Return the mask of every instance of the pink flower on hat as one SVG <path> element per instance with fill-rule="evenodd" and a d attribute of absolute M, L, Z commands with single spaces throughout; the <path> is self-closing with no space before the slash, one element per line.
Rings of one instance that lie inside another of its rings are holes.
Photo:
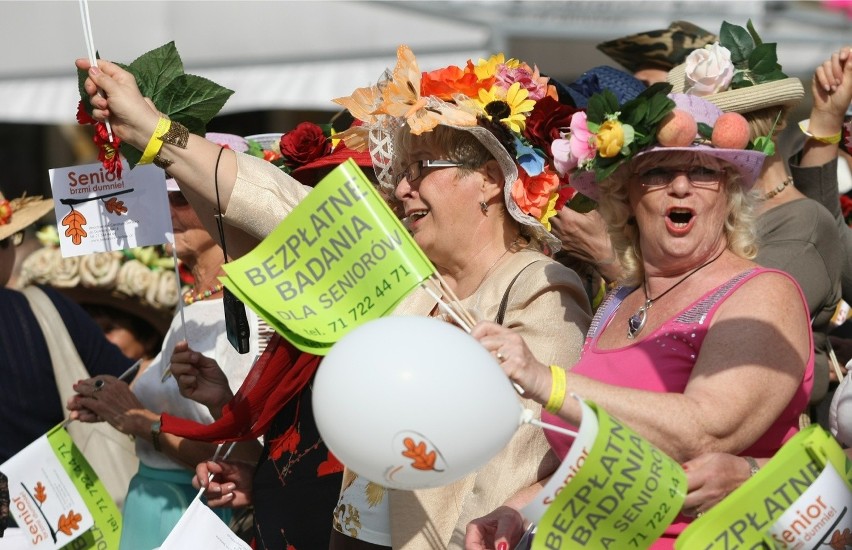
<path fill-rule="evenodd" d="M 568 140 L 554 140 L 551 150 L 554 160 L 554 165 L 559 173 L 563 175 L 586 163 L 595 157 L 597 151 L 595 135 L 590 131 L 587 125 L 587 116 L 585 112 L 579 111 L 572 116 L 570 127 L 570 134 Z"/>

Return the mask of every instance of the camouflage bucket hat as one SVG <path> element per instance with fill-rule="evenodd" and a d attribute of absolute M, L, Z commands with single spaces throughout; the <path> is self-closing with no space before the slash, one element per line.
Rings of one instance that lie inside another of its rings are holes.
<path fill-rule="evenodd" d="M 644 67 L 652 67 L 668 71 L 682 63 L 691 52 L 717 40 L 714 34 L 686 21 L 674 21 L 665 29 L 648 31 L 597 44 L 597 49 L 633 73 Z"/>

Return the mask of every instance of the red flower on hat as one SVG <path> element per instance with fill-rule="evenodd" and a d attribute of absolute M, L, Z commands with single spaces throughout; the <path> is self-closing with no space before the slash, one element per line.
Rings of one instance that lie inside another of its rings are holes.
<path fill-rule="evenodd" d="M 569 128 L 573 115 L 579 110 L 573 107 L 559 103 L 556 99 L 546 96 L 537 102 L 526 123 L 524 134 L 534 146 L 550 152 L 550 146 L 554 140 L 562 137 L 560 130 Z"/>
<path fill-rule="evenodd" d="M 331 149 L 331 143 L 320 126 L 310 122 L 302 122 L 291 131 L 284 134 L 280 140 L 280 149 L 286 165 L 292 169 L 317 159 L 330 153 Z"/>
<path fill-rule="evenodd" d="M 421 97 L 433 96 L 446 101 L 452 101 L 457 94 L 461 94 L 471 97 L 478 97 L 480 89 L 489 90 L 496 80 L 494 76 L 480 81 L 474 71 L 474 65 L 469 59 L 464 70 L 456 66 L 451 66 L 422 74 L 420 93 Z"/>
<path fill-rule="evenodd" d="M 5 199 L 0 199 L 0 225 L 6 225 L 11 222 L 13 210 L 10 201 Z"/>

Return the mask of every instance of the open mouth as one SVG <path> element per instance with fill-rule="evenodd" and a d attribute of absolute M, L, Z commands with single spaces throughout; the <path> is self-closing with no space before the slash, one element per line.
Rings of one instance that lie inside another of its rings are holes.
<path fill-rule="evenodd" d="M 415 224 L 429 214 L 431 210 L 425 209 L 427 210 L 418 210 L 412 211 L 407 214 L 407 223 L 409 227 Z"/>
<path fill-rule="evenodd" d="M 685 228 L 690 222 L 694 216 L 693 211 L 686 209 L 679 209 L 675 208 L 670 210 L 667 215 L 673 226 L 677 228 Z"/>

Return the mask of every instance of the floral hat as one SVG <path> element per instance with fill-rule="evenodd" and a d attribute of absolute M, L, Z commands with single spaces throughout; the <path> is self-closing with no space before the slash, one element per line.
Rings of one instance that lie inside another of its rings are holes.
<path fill-rule="evenodd" d="M 546 250 L 559 250 L 562 243 L 549 232 L 549 220 L 561 207 L 573 191 L 561 182 L 550 157 L 550 143 L 559 136 L 559 128 L 567 125 L 576 109 L 560 103 L 555 88 L 535 67 L 500 54 L 475 62 L 468 60 L 464 67 L 452 66 L 421 73 L 411 50 L 405 45 L 398 47 L 396 66 L 392 73 L 387 70 L 377 85 L 358 89 L 350 96 L 334 99 L 362 123 L 338 134 L 353 150 L 369 152 L 380 184 L 391 190 L 395 186 L 392 172 L 393 136 L 398 129 L 407 127 L 412 134 L 420 135 L 441 125 L 471 133 L 497 160 L 504 175 L 504 202 L 510 215 L 527 229 L 528 234 L 541 243 Z"/>
<path fill-rule="evenodd" d="M 746 29 L 723 21 L 719 35 L 719 41 L 692 52 L 683 63 L 670 71 L 667 79 L 673 86 L 673 92 L 700 96 L 715 104 L 724 112 L 748 113 L 768 107 L 781 106 L 793 106 L 804 97 L 805 91 L 799 78 L 790 78 L 783 72 L 777 60 L 776 43 L 763 43 L 749 20 Z"/>
<path fill-rule="evenodd" d="M 671 85 L 660 83 L 649 88 L 633 100 L 621 105 L 610 91 L 605 91 L 590 98 L 587 110 L 574 116 L 565 138 L 554 141 L 552 148 L 555 166 L 579 192 L 597 201 L 599 197 L 598 182 L 608 177 L 624 163 L 641 155 L 663 151 L 694 151 L 713 156 L 732 164 L 742 174 L 742 185 L 749 189 L 758 177 L 767 153 L 774 147 L 769 136 L 758 137 L 751 143 L 748 122 L 739 113 L 723 113 L 719 107 L 703 98 L 682 94 L 668 94 Z"/>
<path fill-rule="evenodd" d="M 161 334 L 165 334 L 171 322 L 180 294 L 174 268 L 174 259 L 165 253 L 162 247 L 152 246 L 73 257 L 63 258 L 59 246 L 59 237 L 53 224 L 39 231 L 36 235 L 43 246 L 26 257 L 22 263 L 19 283 L 22 287 L 31 284 L 40 284 L 50 286 L 59 290 L 81 305 L 100 305 L 113 307 L 139 317 L 151 324 Z"/>
<path fill-rule="evenodd" d="M 694 50 L 716 41 L 716 36 L 702 28 L 685 21 L 674 21 L 665 29 L 642 32 L 598 44 L 596 48 L 633 73 L 645 66 L 650 66 L 667 71 L 682 63 L 688 54 Z"/>
<path fill-rule="evenodd" d="M 7 200 L 0 191 L 0 240 L 3 240 L 26 228 L 53 209 L 53 201 L 39 196 L 28 197 L 24 196 L 11 200 Z"/>

